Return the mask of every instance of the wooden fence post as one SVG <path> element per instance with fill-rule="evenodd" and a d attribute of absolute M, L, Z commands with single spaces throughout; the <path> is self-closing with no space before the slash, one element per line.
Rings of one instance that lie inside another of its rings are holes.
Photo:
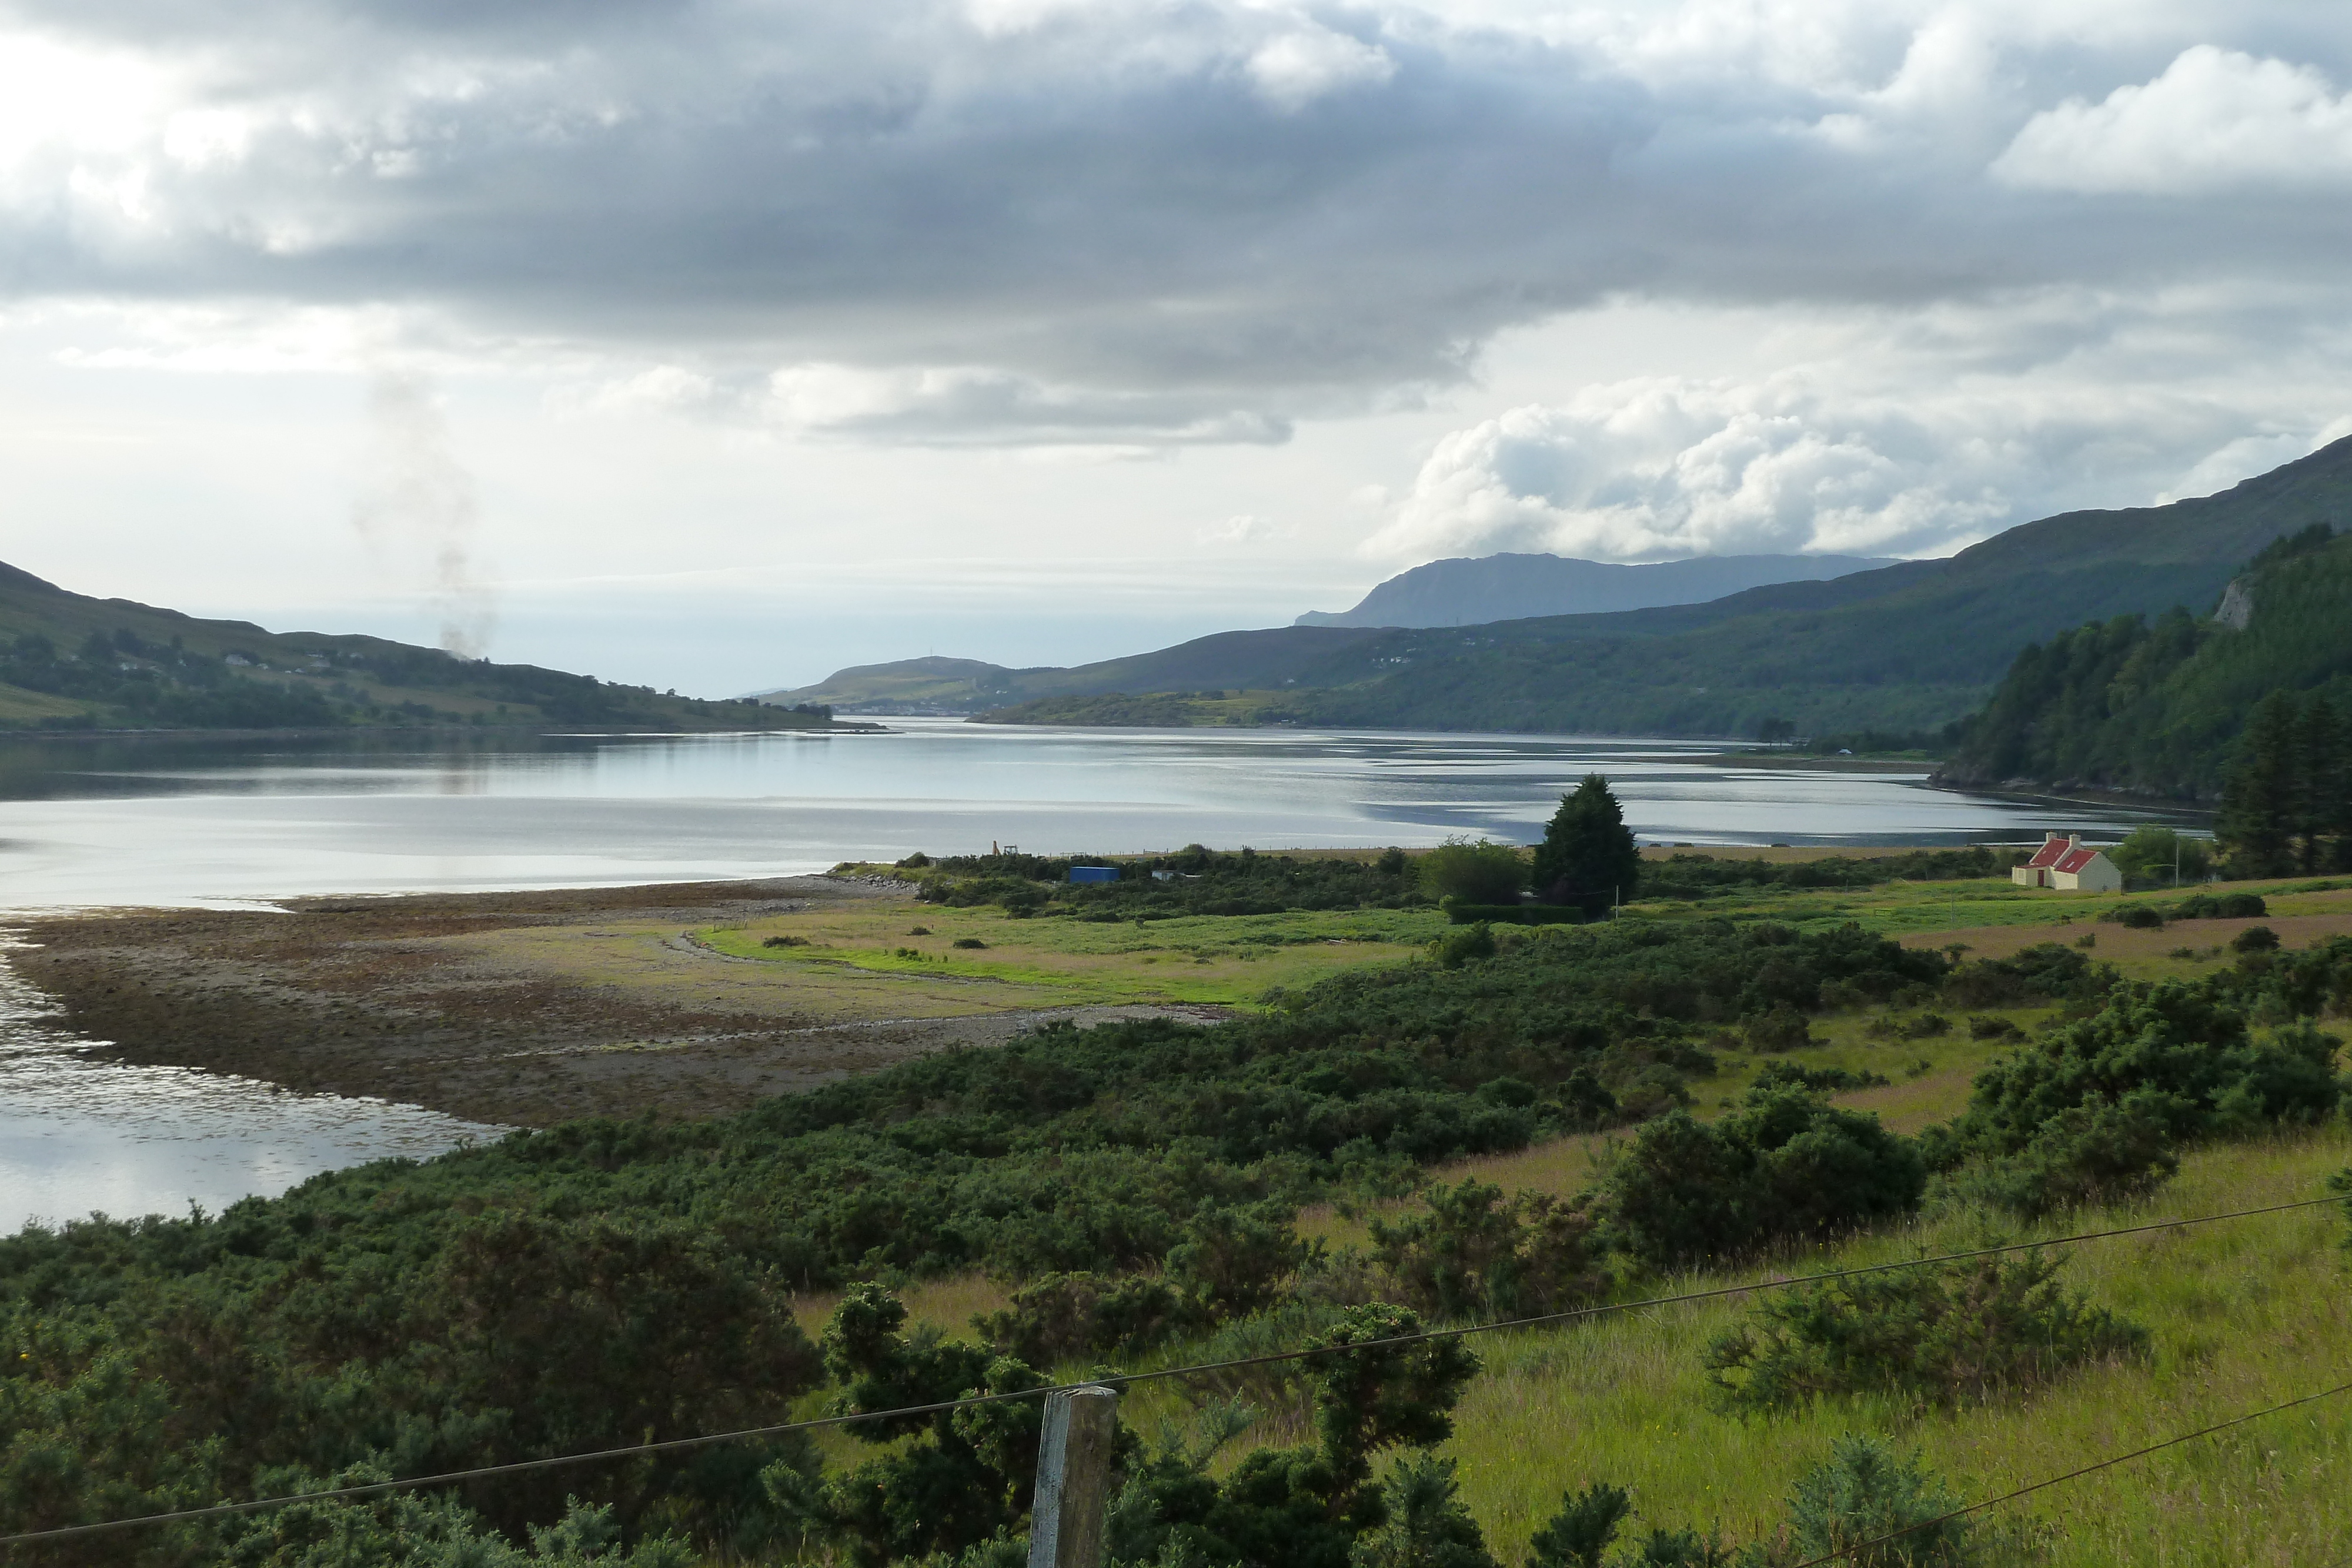
<path fill-rule="evenodd" d="M 1045 1407 L 1032 1514 L 1028 1568 L 1101 1568 L 1104 1555 L 1105 1512 L 1118 1395 L 1108 1387 L 1086 1386 L 1049 1396 Z"/>

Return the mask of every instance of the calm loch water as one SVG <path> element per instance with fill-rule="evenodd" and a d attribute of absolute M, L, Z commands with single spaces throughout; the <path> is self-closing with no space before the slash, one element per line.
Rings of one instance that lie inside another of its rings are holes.
<path fill-rule="evenodd" d="M 1255 730 L 1049 730 L 894 719 L 888 734 L 654 737 L 346 737 L 295 741 L 187 738 L 0 742 L 0 915 L 71 907 L 239 903 L 308 894 L 573 886 L 802 873 L 850 859 L 985 851 L 993 842 L 1041 852 L 1139 851 L 1179 847 L 1425 845 L 1460 832 L 1532 841 L 1564 789 L 1590 770 L 1607 773 L 1643 839 L 1699 844 L 1942 842 L 2037 837 L 2045 826 L 2117 833 L 2145 815 L 2116 808 L 2046 808 L 1927 789 L 1914 773 L 1794 768 L 1688 743 L 1540 737 Z M 411 1107 L 282 1092 L 215 1075 L 100 1063 L 37 1021 L 37 998 L 0 974 L 0 1231 L 91 1213 L 175 1212 L 283 1188 L 315 1172 L 389 1155 L 426 1155 L 497 1132 Z"/>

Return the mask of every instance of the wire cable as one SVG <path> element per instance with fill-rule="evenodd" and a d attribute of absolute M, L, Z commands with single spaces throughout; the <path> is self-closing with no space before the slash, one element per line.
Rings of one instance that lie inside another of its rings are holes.
<path fill-rule="evenodd" d="M 1865 1552 L 1921 1530 L 2002 1504 L 2051 1487 L 2290 1409 L 2352 1391 L 2352 1381 L 2327 1389 L 2294 1398 L 2248 1413 L 2120 1455 L 2116 1455 L 1912 1524 L 1794 1564 L 1792 1568 L 1817 1568 Z"/>
<path fill-rule="evenodd" d="M 2343 1196 L 2315 1198 L 1840 1270 L 1761 1281 L 1482 1323 L 1436 1328 L 1349 1344 L 1313 1346 L 1215 1362 L 1139 1372 L 878 1411 L 848 1413 L 731 1431 L 661 1440 L 607 1449 L 514 1461 L 425 1476 L 156 1513 L 0 1536 L 0 1547 L 61 1540 L 136 1526 L 229 1516 L 305 1502 L 343 1500 L 406 1489 L 422 1489 L 566 1466 L 643 1457 L 713 1445 L 951 1411 L 1097 1387 L 1172 1379 L 1345 1353 L 1355 1353 L 1497 1332 L 1558 1324 L 1625 1312 L 1828 1282 L 1903 1270 L 2261 1216 L 2348 1201 Z"/>

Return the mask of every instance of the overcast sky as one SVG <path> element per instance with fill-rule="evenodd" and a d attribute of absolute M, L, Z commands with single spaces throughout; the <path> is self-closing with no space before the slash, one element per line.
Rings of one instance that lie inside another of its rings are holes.
<path fill-rule="evenodd" d="M 0 558 L 76 589 L 298 628 L 375 631 L 714 695 L 815 678 L 839 664 L 937 652 L 1018 663 L 1068 663 L 1350 603 L 1377 579 L 1433 557 L 1534 548 L 1619 561 L 1768 550 L 1931 556 L 2049 511 L 2210 492 L 2352 430 L 2352 12 L 2299 0 L 1357 4 L 596 0 L 0 0 Z"/>

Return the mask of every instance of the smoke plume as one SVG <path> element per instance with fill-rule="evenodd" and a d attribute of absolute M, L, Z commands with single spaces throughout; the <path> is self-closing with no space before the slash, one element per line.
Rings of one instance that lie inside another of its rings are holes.
<path fill-rule="evenodd" d="M 480 658 L 489 644 L 498 614 L 495 591 L 479 578 L 474 552 L 478 511 L 474 480 L 451 451 L 446 424 L 421 377 L 386 371 L 376 376 L 368 395 L 373 475 L 353 511 L 354 525 L 372 548 L 393 557 L 401 574 L 425 585 L 424 605 L 439 621 L 438 645 L 459 657 Z"/>

